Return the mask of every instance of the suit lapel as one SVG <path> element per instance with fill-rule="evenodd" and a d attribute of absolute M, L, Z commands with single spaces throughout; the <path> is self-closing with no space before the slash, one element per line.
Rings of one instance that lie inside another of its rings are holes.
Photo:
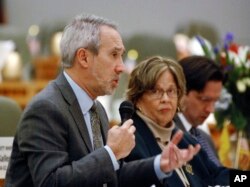
<path fill-rule="evenodd" d="M 173 120 L 178 128 L 179 128 L 183 131 L 186 132 L 186 130 L 182 122 L 177 114 L 176 114 Z"/>
<path fill-rule="evenodd" d="M 145 122 L 140 119 L 136 113 L 135 112 L 133 119 L 134 117 L 134 124 L 136 128 L 137 129 L 135 133 L 139 133 L 140 131 L 140 135 L 143 137 L 148 137 L 144 139 L 146 145 L 149 152 L 150 152 L 150 156 L 156 155 L 162 152 L 161 148 L 159 146 L 155 140 L 154 136 L 153 134 L 145 123 Z"/>
<path fill-rule="evenodd" d="M 93 150 L 87 127 L 82 113 L 78 102 L 74 93 L 71 87 L 64 76 L 63 73 L 61 73 L 56 80 L 56 83 L 59 89 L 65 100 L 65 102 L 67 102 L 69 106 L 69 111 L 71 114 L 74 120 L 82 138 L 89 152 L 90 152 Z"/>
<path fill-rule="evenodd" d="M 87 126 L 83 117 L 83 115 L 81 111 L 78 103 L 77 100 L 74 101 L 77 102 L 69 107 L 70 112 L 73 117 L 75 121 L 81 136 L 84 141 L 87 148 L 88 148 L 89 152 L 93 151 L 93 150 L 90 138 L 88 132 Z"/>

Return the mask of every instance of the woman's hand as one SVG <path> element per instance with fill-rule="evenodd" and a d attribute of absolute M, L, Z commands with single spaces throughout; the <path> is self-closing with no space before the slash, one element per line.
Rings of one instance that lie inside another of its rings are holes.
<path fill-rule="evenodd" d="M 179 149 L 177 146 L 178 142 L 179 143 L 183 136 L 183 132 L 179 130 L 173 137 L 172 139 L 164 149 L 161 155 L 160 166 L 161 170 L 164 172 L 170 172 L 175 169 L 178 168 L 182 167 L 184 165 L 189 161 L 199 152 L 200 148 L 201 148 L 199 144 L 195 145 L 197 146 L 189 145 L 190 146 L 186 149 Z"/>

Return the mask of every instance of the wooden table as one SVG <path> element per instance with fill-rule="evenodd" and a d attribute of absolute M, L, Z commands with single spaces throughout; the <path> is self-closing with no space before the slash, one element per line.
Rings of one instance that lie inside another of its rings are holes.
<path fill-rule="evenodd" d="M 4 185 L 4 179 L 0 179 L 0 187 L 3 187 Z"/>
<path fill-rule="evenodd" d="M 1 82 L 0 85 L 0 95 L 9 97 L 14 99 L 20 105 L 23 110 L 27 104 L 34 95 L 35 95 L 45 87 L 48 83 L 48 81 L 46 80 L 40 80 L 38 81 L 9 81 Z"/>

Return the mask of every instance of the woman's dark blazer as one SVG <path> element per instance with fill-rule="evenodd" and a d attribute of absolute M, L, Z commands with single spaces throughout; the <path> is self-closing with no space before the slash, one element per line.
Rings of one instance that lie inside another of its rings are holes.
<path fill-rule="evenodd" d="M 229 184 L 229 170 L 224 167 L 218 167 L 209 160 L 207 154 L 201 149 L 200 151 L 187 165 L 183 167 L 183 169 L 188 179 L 191 186 L 198 187 L 213 186 L 217 185 L 228 186 Z M 136 128 L 136 145 L 129 156 L 124 160 L 128 161 L 137 160 L 139 159 L 151 157 L 161 153 L 161 150 L 154 137 L 152 133 L 143 120 L 135 113 L 132 118 L 134 120 L 134 124 Z M 171 176 L 160 182 L 160 181 L 156 180 L 155 183 L 156 186 L 180 187 L 184 185 L 174 171 Z M 195 145 L 197 142 L 192 136 L 185 132 L 183 138 L 178 145 L 179 148 L 187 148 L 189 144 Z M 177 128 L 174 128 L 173 135 L 177 130 Z"/>

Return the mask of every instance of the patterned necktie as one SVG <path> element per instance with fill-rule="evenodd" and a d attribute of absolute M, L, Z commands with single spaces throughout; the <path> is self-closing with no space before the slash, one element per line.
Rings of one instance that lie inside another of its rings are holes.
<path fill-rule="evenodd" d="M 98 114 L 96 108 L 96 104 L 94 103 L 90 110 L 90 118 L 92 130 L 93 140 L 93 146 L 94 150 L 98 149 L 98 148 L 102 147 L 103 143 L 102 142 L 102 138 L 100 124 L 100 120 L 98 116 Z"/>
<path fill-rule="evenodd" d="M 190 130 L 190 132 L 197 140 L 200 144 L 201 146 L 206 152 L 210 160 L 214 162 L 217 166 L 221 166 L 220 162 L 219 161 L 211 147 L 205 139 L 206 138 L 203 138 L 201 134 L 196 128 L 192 127 Z"/>

